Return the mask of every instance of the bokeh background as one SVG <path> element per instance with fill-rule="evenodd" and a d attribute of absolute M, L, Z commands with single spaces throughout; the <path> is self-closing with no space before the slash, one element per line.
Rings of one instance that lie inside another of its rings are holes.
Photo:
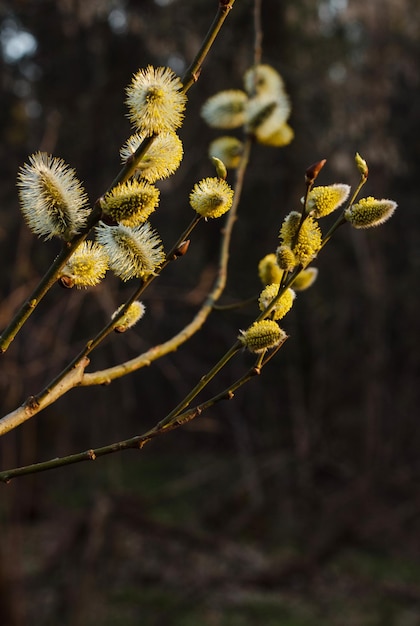
<path fill-rule="evenodd" d="M 420 624 L 419 297 L 420 234 L 418 196 L 420 152 L 420 14 L 417 0 L 262 0 L 263 58 L 282 74 L 292 101 L 295 140 L 282 150 L 255 146 L 236 225 L 224 303 L 247 298 L 259 292 L 258 260 L 276 248 L 278 229 L 285 214 L 300 205 L 306 168 L 316 160 L 328 159 L 318 183 L 358 183 L 353 154 L 357 151 L 369 162 L 370 176 L 364 195 L 396 199 L 400 209 L 384 227 L 358 232 L 343 227 L 315 263 L 321 272 L 312 290 L 301 293 L 283 325 L 291 337 L 263 375 L 240 390 L 232 402 L 219 405 L 191 424 L 149 444 L 142 452 L 130 452 L 17 480 L 0 488 L 0 623 L 4 626 L 57 625 L 292 626 L 415 626 Z M 130 134 L 124 91 L 138 67 L 169 64 L 180 75 L 193 58 L 218 6 L 216 0 L 18 0 L 0 3 L 1 94 L 0 142 L 0 321 L 2 328 L 59 251 L 56 243 L 36 240 L 20 217 L 15 181 L 18 168 L 38 149 L 59 156 L 76 169 L 93 202 L 120 170 L 118 150 Z M 250 307 L 234 312 L 215 312 L 200 333 L 175 353 L 107 387 L 77 389 L 0 441 L 1 469 L 76 452 L 142 433 L 165 415 L 224 352 L 256 313 Z M 120 303 L 131 288 L 110 276 L 98 289 L 76 292 L 53 288 L 2 359 L 0 382 L 1 415 L 41 389 Z M 219 134 L 203 123 L 199 108 L 216 90 L 242 87 L 243 72 L 253 63 L 253 1 L 238 0 L 203 68 L 199 82 L 190 90 L 187 118 L 180 132 L 186 153 L 178 174 L 160 185 L 162 202 L 152 221 L 168 247 L 192 217 L 187 197 L 194 183 L 213 172 L 207 156 L 208 143 Z M 172 336 L 194 316 L 215 276 L 221 223 L 200 224 L 187 255 L 169 267 L 146 294 L 147 316 L 132 332 L 109 339 L 92 357 L 91 370 L 121 362 Z M 222 374 L 214 392 L 239 376 L 252 362 L 244 353 Z"/>

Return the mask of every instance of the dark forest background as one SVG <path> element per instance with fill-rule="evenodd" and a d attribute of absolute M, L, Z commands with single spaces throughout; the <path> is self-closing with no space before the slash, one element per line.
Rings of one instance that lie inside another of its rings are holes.
<path fill-rule="evenodd" d="M 342 228 L 316 262 L 321 274 L 313 288 L 300 294 L 284 325 L 291 338 L 263 374 L 239 391 L 232 402 L 219 405 L 189 425 L 151 443 L 141 452 L 128 452 L 93 462 L 20 479 L 0 488 L 0 623 L 4 626 L 94 625 L 313 626 L 415 626 L 420 624 L 420 564 L 419 291 L 420 237 L 418 190 L 420 154 L 420 16 L 417 0 L 262 0 L 263 58 L 282 74 L 291 97 L 295 140 L 283 150 L 255 146 L 236 226 L 225 302 L 250 297 L 259 291 L 258 260 L 275 249 L 280 222 L 304 194 L 304 170 L 316 160 L 328 159 L 318 183 L 357 183 L 354 155 L 357 150 L 369 163 L 370 177 L 363 195 L 395 199 L 400 208 L 388 224 L 365 232 Z M 58 252 L 57 243 L 37 241 L 20 218 L 15 181 L 18 169 L 37 149 L 59 156 L 78 171 L 93 202 L 120 170 L 118 150 L 130 133 L 123 93 L 138 67 L 170 64 L 180 75 L 193 58 L 215 13 L 218 2 L 206 0 L 17 0 L 0 3 L 1 88 L 0 97 L 0 326 L 4 325 Z M 224 352 L 253 318 L 254 308 L 233 313 L 215 312 L 200 333 L 177 352 L 107 387 L 77 389 L 0 441 L 1 469 L 81 451 L 144 432 L 166 414 Z M 0 382 L 1 415 L 41 389 L 131 291 L 110 275 L 100 288 L 78 292 L 53 289 L 2 358 Z M 204 101 L 217 90 L 242 87 L 242 76 L 253 60 L 252 0 L 237 0 L 196 84 L 190 91 L 187 115 L 181 134 L 186 155 L 178 173 L 160 185 L 162 200 L 153 222 L 168 247 L 192 217 L 187 197 L 195 181 L 213 174 L 207 155 L 208 143 L 219 134 L 206 126 L 198 114 Z M 221 224 L 201 223 L 187 255 L 165 271 L 144 298 L 148 314 L 132 332 L 111 338 L 93 355 L 91 370 L 115 364 L 169 338 L 193 317 L 215 275 Z M 236 378 L 252 363 L 245 353 L 222 375 L 221 385 Z"/>

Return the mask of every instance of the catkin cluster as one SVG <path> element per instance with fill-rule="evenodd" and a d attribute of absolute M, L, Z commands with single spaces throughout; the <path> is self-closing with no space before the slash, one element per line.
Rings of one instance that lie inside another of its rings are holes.
<path fill-rule="evenodd" d="M 60 159 L 45 153 L 35 153 L 20 170 L 18 177 L 19 194 L 22 213 L 29 227 L 34 233 L 47 239 L 58 237 L 74 248 L 73 253 L 61 269 L 59 280 L 64 287 L 88 288 L 97 285 L 110 268 L 122 281 L 139 278 L 144 280 L 158 272 L 166 257 L 160 236 L 151 226 L 149 219 L 159 205 L 160 192 L 155 183 L 173 174 L 179 168 L 183 155 L 183 144 L 176 132 L 183 122 L 187 99 L 181 80 L 168 68 L 147 66 L 136 73 L 126 91 L 128 115 L 135 132 L 120 149 L 121 162 L 129 167 L 130 175 L 125 176 L 97 201 L 96 206 L 100 208 L 100 220 L 95 222 L 89 221 L 92 212 L 87 195 L 75 172 Z M 190 206 L 201 216 L 214 218 L 223 215 L 232 205 L 233 191 L 222 175 L 206 178 L 196 184 L 190 194 Z M 132 306 L 120 314 L 119 329 L 133 326 L 134 311 L 140 311 Z M 85 240 L 93 233 L 94 239 Z"/>
<path fill-rule="evenodd" d="M 257 142 L 267 146 L 280 147 L 288 145 L 294 137 L 294 133 L 287 121 L 291 112 L 291 104 L 282 78 L 276 70 L 267 64 L 261 64 L 249 68 L 244 76 L 244 90 L 238 89 L 225 90 L 217 93 L 208 99 L 202 108 L 202 116 L 209 126 L 220 129 L 230 130 L 239 128 L 254 137 Z M 243 140 L 232 135 L 224 135 L 211 142 L 209 149 L 209 155 L 220 159 L 229 168 L 238 168 L 243 151 Z"/>

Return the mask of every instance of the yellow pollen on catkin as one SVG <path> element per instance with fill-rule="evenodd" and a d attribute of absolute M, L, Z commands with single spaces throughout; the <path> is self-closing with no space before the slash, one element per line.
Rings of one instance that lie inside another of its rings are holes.
<path fill-rule="evenodd" d="M 350 186 L 345 184 L 334 184 L 327 186 L 318 186 L 313 188 L 308 194 L 306 211 L 316 218 L 327 216 L 341 206 L 349 196 L 350 190 Z"/>
<path fill-rule="evenodd" d="M 288 288 L 284 292 L 279 298 L 272 310 L 270 314 L 273 320 L 281 320 L 289 311 L 292 308 L 295 297 L 295 293 L 292 289 Z M 279 290 L 280 285 L 275 283 L 266 286 L 259 296 L 259 307 L 261 311 L 265 310 L 277 295 Z"/>
<path fill-rule="evenodd" d="M 135 325 L 145 314 L 145 305 L 139 301 L 135 301 L 130 304 L 125 312 L 120 316 L 119 316 L 122 309 L 124 305 L 120 307 L 113 313 L 112 318 L 113 319 L 117 318 L 116 323 L 114 330 L 120 333 L 124 332 Z"/>
<path fill-rule="evenodd" d="M 292 271 L 297 264 L 297 260 L 295 255 L 289 245 L 282 245 L 277 248 L 276 253 L 276 260 L 279 267 L 284 271 Z"/>
<path fill-rule="evenodd" d="M 256 353 L 260 353 L 268 349 L 271 349 L 277 346 L 286 339 L 286 335 L 285 331 L 281 329 L 275 321 L 271 320 L 261 320 L 253 323 L 246 331 L 242 331 L 238 337 L 245 347 L 251 352 Z"/>
<path fill-rule="evenodd" d="M 181 81 L 169 67 L 160 67 L 156 68 L 149 66 L 145 69 L 139 70 L 134 76 L 131 83 L 126 90 L 127 96 L 126 102 L 129 110 L 129 118 L 138 131 L 147 135 L 151 135 L 175 130 L 180 127 L 183 121 L 187 97 L 183 91 Z"/>
<path fill-rule="evenodd" d="M 322 235 L 319 227 L 316 221 L 311 216 L 307 216 L 303 222 L 298 234 L 297 241 L 293 248 L 293 252 L 298 259 L 300 264 L 305 267 L 317 256 L 322 244 Z"/>
<path fill-rule="evenodd" d="M 259 277 L 261 281 L 264 286 L 268 284 L 276 283 L 280 283 L 283 275 L 283 272 L 277 264 L 276 255 L 273 253 L 267 255 L 261 259 L 258 265 L 258 271 Z"/>
<path fill-rule="evenodd" d="M 108 268 L 108 259 L 103 247 L 97 243 L 92 241 L 86 241 L 81 244 L 78 247 L 61 270 L 60 279 L 64 278 L 66 282 L 66 286 L 75 286 L 78 288 L 85 288 L 98 284 L 104 277 Z"/>
<path fill-rule="evenodd" d="M 286 217 L 281 227 L 279 235 L 283 245 L 290 246 L 299 264 L 305 267 L 315 258 L 321 247 L 322 241 L 322 236 L 321 231 L 317 222 L 312 216 L 306 216 L 302 222 L 301 218 L 301 214 L 295 211 L 291 211 Z"/>
<path fill-rule="evenodd" d="M 150 215 L 155 209 L 159 201 L 159 190 L 154 186 L 144 181 L 139 181 L 133 180 L 118 184 L 102 199 L 101 206 L 103 212 L 117 222 L 127 226 L 135 226 L 146 221 Z"/>
<path fill-rule="evenodd" d="M 279 236 L 284 245 L 291 247 L 301 220 L 301 214 L 296 211 L 291 211 L 285 218 L 281 227 L 280 231 Z"/>
<path fill-rule="evenodd" d="M 215 218 L 219 217 L 228 211 L 232 205 L 234 193 L 232 189 L 226 181 L 220 178 L 207 178 L 202 180 L 196 184 L 190 194 L 189 202 L 192 208 L 200 215 L 206 218 Z"/>
<path fill-rule="evenodd" d="M 357 203 L 351 206 L 345 211 L 344 215 L 347 221 L 355 228 L 367 228 L 377 226 L 387 221 L 393 214 L 397 207 L 397 203 L 395 201 L 383 199 L 378 200 L 370 196 L 362 199 Z"/>

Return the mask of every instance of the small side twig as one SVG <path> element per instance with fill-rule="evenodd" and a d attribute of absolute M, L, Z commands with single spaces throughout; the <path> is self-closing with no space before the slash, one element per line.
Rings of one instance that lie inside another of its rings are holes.
<path fill-rule="evenodd" d="M 179 428 L 197 417 L 220 401 L 232 399 L 238 389 L 260 373 L 262 369 L 286 341 L 286 336 L 282 343 L 268 355 L 260 355 L 254 365 L 242 376 L 220 393 L 188 410 L 174 415 L 169 420 L 169 415 L 146 433 L 134 437 L 97 448 L 93 448 L 79 453 L 57 458 L 42 462 L 0 472 L 0 482 L 8 483 L 14 478 L 50 470 L 86 461 L 93 461 L 103 456 L 131 449 L 141 450 L 149 441 L 163 434 Z"/>

